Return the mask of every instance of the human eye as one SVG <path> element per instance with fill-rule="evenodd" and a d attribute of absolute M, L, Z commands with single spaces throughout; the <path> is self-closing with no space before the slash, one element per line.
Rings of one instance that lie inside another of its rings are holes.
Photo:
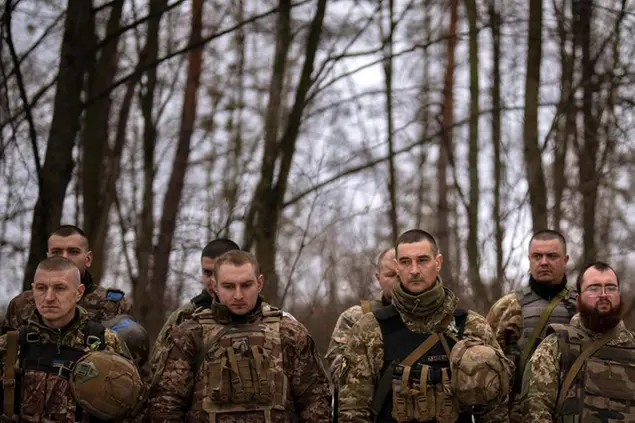
<path fill-rule="evenodd" d="M 606 292 L 611 293 L 616 293 L 619 291 L 619 287 L 616 285 L 607 285 L 605 288 Z"/>
<path fill-rule="evenodd" d="M 587 291 L 593 294 L 597 294 L 601 291 L 601 287 L 597 286 L 598 285 L 594 285 L 587 288 Z"/>

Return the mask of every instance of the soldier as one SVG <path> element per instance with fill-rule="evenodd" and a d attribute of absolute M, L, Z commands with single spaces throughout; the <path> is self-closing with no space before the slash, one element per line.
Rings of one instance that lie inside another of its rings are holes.
<path fill-rule="evenodd" d="M 396 276 L 394 247 L 382 251 L 378 257 L 375 276 L 382 290 L 382 294 L 380 299 L 372 301 L 362 300 L 360 304 L 351 307 L 346 310 L 340 315 L 334 328 L 329 346 L 325 357 L 329 364 L 330 374 L 333 382 L 337 381 L 341 364 L 341 357 L 342 351 L 347 341 L 347 337 L 354 324 L 359 321 L 363 314 L 390 304 L 392 296 L 392 287 Z"/>
<path fill-rule="evenodd" d="M 263 276 L 259 274 L 258 262 L 250 254 L 242 251 L 231 251 L 218 258 L 214 268 L 213 285 L 219 301 L 208 308 L 197 310 L 190 319 L 174 329 L 171 339 L 171 347 L 165 367 L 158 382 L 152 386 L 149 400 L 150 420 L 157 422 L 223 423 L 234 422 L 264 423 L 293 422 L 328 422 L 331 412 L 330 396 L 327 376 L 322 366 L 314 343 L 305 327 L 294 319 L 284 316 L 281 311 L 263 302 L 260 292 L 263 285 Z"/>
<path fill-rule="evenodd" d="M 63 225 L 53 232 L 48 240 L 47 257 L 60 256 L 70 259 L 78 268 L 82 276 L 81 281 L 84 293 L 78 304 L 88 312 L 89 319 L 100 321 L 112 318 L 119 314 L 133 315 L 132 305 L 124 299 L 124 293 L 117 289 L 106 289 L 95 284 L 88 269 L 92 262 L 92 252 L 89 247 L 87 238 L 80 228 L 70 225 Z M 12 299 L 9 304 L 6 313 L 0 332 L 4 333 L 9 330 L 14 330 L 28 322 L 36 307 L 32 291 L 25 291 Z"/>
<path fill-rule="evenodd" d="M 476 313 L 455 308 L 459 299 L 444 285 L 438 275 L 443 261 L 435 240 L 429 233 L 416 229 L 405 232 L 398 238 L 395 249 L 398 275 L 393 289 L 392 304 L 364 315 L 352 329 L 343 355 L 339 383 L 340 390 L 339 419 L 340 423 L 395 422 L 471 422 L 474 416 L 478 422 L 508 422 L 508 412 L 506 403 L 513 364 L 505 357 L 485 319 Z"/>
<path fill-rule="evenodd" d="M 533 234 L 529 244 L 529 255 L 530 271 L 529 286 L 519 291 L 510 293 L 497 301 L 489 311 L 487 318 L 499 343 L 509 358 L 515 362 L 516 368 L 510 400 L 510 422 L 519 423 L 522 418 L 519 396 L 524 368 L 536 347 L 544 337 L 546 326 L 551 323 L 568 323 L 576 311 L 575 290 L 568 287 L 565 268 L 569 258 L 567 254 L 566 241 L 561 233 L 551 230 L 544 230 Z"/>
<path fill-rule="evenodd" d="M 116 333 L 89 319 L 87 311 L 76 304 L 82 297 L 86 288 L 80 281 L 80 272 L 73 262 L 63 257 L 53 256 L 42 261 L 37 267 L 32 286 L 36 309 L 27 324 L 0 337 L 0 356 L 2 384 L 2 413 L 5 420 L 32 422 L 46 421 L 65 422 L 88 422 L 95 419 L 119 420 L 133 410 L 141 396 L 142 384 L 127 348 Z M 73 372 L 82 368 L 87 371 L 83 378 Z M 87 386 L 92 386 L 93 396 L 86 396 Z M 76 394 L 82 395 L 81 407 L 76 400 Z"/>
<path fill-rule="evenodd" d="M 584 267 L 578 277 L 576 286 L 579 293 L 577 299 L 578 313 L 571 321 L 571 325 L 551 324 L 547 330 L 548 335 L 535 351 L 525 370 L 522 386 L 522 408 L 524 415 L 523 422 L 533 423 L 574 421 L 578 422 L 600 422 L 635 421 L 635 372 L 635 336 L 626 328 L 622 318 L 622 305 L 619 278 L 613 269 L 605 262 L 595 262 Z"/>
<path fill-rule="evenodd" d="M 221 238 L 212 241 L 205 246 L 201 255 L 201 266 L 203 285 L 202 293 L 193 298 L 186 304 L 177 309 L 170 315 L 156 339 L 150 360 L 150 365 L 155 379 L 162 371 L 170 345 L 169 337 L 173 329 L 184 321 L 190 319 L 195 309 L 200 307 L 209 308 L 213 302 L 212 279 L 214 265 L 218 257 L 229 251 L 236 250 L 240 250 L 239 246 L 234 242 L 228 239 Z"/>

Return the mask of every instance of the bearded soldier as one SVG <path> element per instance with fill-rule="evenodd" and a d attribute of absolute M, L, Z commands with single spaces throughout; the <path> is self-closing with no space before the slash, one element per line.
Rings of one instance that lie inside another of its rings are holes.
<path fill-rule="evenodd" d="M 87 237 L 81 229 L 72 225 L 62 225 L 50 235 L 48 242 L 47 257 L 62 256 L 72 261 L 80 271 L 83 288 L 83 294 L 78 304 L 87 311 L 88 315 L 91 320 L 101 321 L 111 319 L 120 314 L 133 315 L 132 305 L 124 297 L 124 293 L 120 290 L 112 288 L 107 289 L 99 286 L 95 283 L 89 271 L 92 261 L 93 254 L 89 247 Z M 36 308 L 33 291 L 25 291 L 11 300 L 8 306 L 0 332 L 4 333 L 9 330 L 15 330 L 28 322 Z"/>
<path fill-rule="evenodd" d="M 565 271 L 568 258 L 565 238 L 558 231 L 544 230 L 535 233 L 530 240 L 528 257 L 530 266 L 529 285 L 522 290 L 508 294 L 496 302 L 489 311 L 487 318 L 499 343 L 509 358 L 515 362 L 516 368 L 510 402 L 510 422 L 515 423 L 522 421 L 522 414 L 520 408 L 520 394 L 523 371 L 534 350 L 543 338 L 548 324 L 553 323 L 568 323 L 576 312 L 576 291 L 568 286 Z"/>
<path fill-rule="evenodd" d="M 162 373 L 151 389 L 149 400 L 149 416 L 151 421 L 158 422 L 224 423 L 231 422 L 267 423 L 306 422 L 324 423 L 330 419 L 331 409 L 328 379 L 319 359 L 315 345 L 306 328 L 294 319 L 286 316 L 279 310 L 263 302 L 259 294 L 263 285 L 263 276 L 259 274 L 258 262 L 250 254 L 242 251 L 230 251 L 219 257 L 214 266 L 213 287 L 219 301 L 204 309 L 197 310 L 190 319 L 174 329 L 171 338 L 171 347 Z"/>
<path fill-rule="evenodd" d="M 613 269 L 605 262 L 596 262 L 586 266 L 580 273 L 576 283 L 578 291 L 577 304 L 579 312 L 571 321 L 571 325 L 551 324 L 547 330 L 548 335 L 535 351 L 525 370 L 522 386 L 522 400 L 523 422 L 533 423 L 554 422 L 623 422 L 635 421 L 635 342 L 635 337 L 625 326 L 621 318 L 622 306 L 619 278 Z"/>
<path fill-rule="evenodd" d="M 380 299 L 372 301 L 362 300 L 360 304 L 351 307 L 344 311 L 337 320 L 325 358 L 329 363 L 329 369 L 333 382 L 337 381 L 341 364 L 341 354 L 344 347 L 347 342 L 347 338 L 353 325 L 359 321 L 364 314 L 385 306 L 390 304 L 392 296 L 392 289 L 396 274 L 394 248 L 390 248 L 383 251 L 379 254 L 375 276 L 382 290 L 382 294 Z"/>
<path fill-rule="evenodd" d="M 73 262 L 63 257 L 54 256 L 46 259 L 38 265 L 32 286 L 36 309 L 27 324 L 0 337 L 0 369 L 2 380 L 2 413 L 5 420 L 32 422 L 84 422 L 104 420 L 117 420 L 130 417 L 141 398 L 143 388 L 141 380 L 127 348 L 116 333 L 94 321 L 90 321 L 86 310 L 76 305 L 83 295 L 86 288 L 80 281 L 80 272 Z"/>
<path fill-rule="evenodd" d="M 443 260 L 433 236 L 422 230 L 414 229 L 403 233 L 397 240 L 395 251 L 398 277 L 393 289 L 392 304 L 364 315 L 353 328 L 344 351 L 339 381 L 340 392 L 339 419 L 340 423 L 395 422 L 471 422 L 474 416 L 478 422 L 508 422 L 508 412 L 506 403 L 513 364 L 505 357 L 485 319 L 476 313 L 456 308 L 458 299 L 443 283 L 438 276 Z"/>

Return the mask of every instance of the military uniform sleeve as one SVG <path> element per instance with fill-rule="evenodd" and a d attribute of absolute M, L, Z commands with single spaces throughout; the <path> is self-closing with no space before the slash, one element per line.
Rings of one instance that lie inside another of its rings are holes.
<path fill-rule="evenodd" d="M 329 372 L 333 383 L 336 384 L 341 366 L 342 353 L 351 329 L 356 322 L 363 316 L 361 306 L 355 306 L 348 309 L 341 314 L 338 319 L 332 334 L 328 349 L 325 357 L 329 365 Z"/>
<path fill-rule="evenodd" d="M 132 303 L 127 300 L 127 299 L 124 298 L 120 301 L 119 306 L 119 310 L 117 314 L 123 314 L 127 315 L 135 317 L 134 316 L 134 309 Z"/>
<path fill-rule="evenodd" d="M 522 309 L 514 293 L 511 293 L 498 300 L 491 308 L 487 316 L 487 320 L 498 342 L 504 351 L 507 351 L 511 344 L 515 344 L 520 338 L 523 328 Z"/>
<path fill-rule="evenodd" d="M 557 335 L 553 334 L 546 337 L 537 348 L 526 366 L 523 377 L 521 399 L 525 423 L 541 423 L 552 422 L 556 404 L 559 387 L 560 363 L 560 354 Z"/>
<path fill-rule="evenodd" d="M 180 317 L 182 313 L 182 308 L 179 308 L 170 314 L 170 315 L 159 333 L 152 349 L 152 353 L 149 361 L 152 371 L 156 372 L 159 367 L 162 367 L 163 362 L 167 359 L 167 355 L 169 348 L 169 338 L 173 329 L 180 323 Z"/>
<path fill-rule="evenodd" d="M 284 361 L 290 364 L 290 376 L 291 390 L 297 413 L 301 422 L 325 423 L 331 420 L 332 410 L 329 382 L 314 342 L 307 330 L 301 323 L 289 318 L 284 318 L 280 327 L 281 332 Z"/>
<path fill-rule="evenodd" d="M 20 322 L 18 321 L 17 304 L 16 298 L 13 298 L 9 303 L 5 315 L 0 324 L 0 334 L 4 334 L 11 330 L 16 330 L 20 326 Z"/>
<path fill-rule="evenodd" d="M 198 346 L 202 339 L 202 330 L 199 324 L 189 320 L 173 329 L 172 340 L 163 372 L 158 377 L 151 387 L 148 401 L 149 411 L 150 422 L 182 422 L 190 406 L 194 382 L 194 368 L 196 361 Z"/>
<path fill-rule="evenodd" d="M 363 316 L 360 320 L 352 329 L 343 353 L 342 362 L 342 367 L 339 380 L 340 391 L 339 396 L 339 423 L 366 423 L 371 421 L 370 407 L 375 389 L 375 381 L 378 371 L 374 362 L 374 354 L 367 353 L 377 348 L 382 349 L 381 332 L 376 320 L 371 313 Z M 384 360 L 382 355 L 378 360 Z"/>
<path fill-rule="evenodd" d="M 479 314 L 470 311 L 467 318 L 464 334 L 464 338 L 472 338 L 499 351 L 501 356 L 505 356 L 502 350 L 495 337 L 495 336 L 487 320 Z M 475 419 L 477 423 L 509 423 L 509 410 L 508 406 L 509 392 L 507 394 L 490 405 L 475 408 Z M 510 373 L 513 373 L 512 363 L 506 361 L 502 364 L 509 367 Z"/>

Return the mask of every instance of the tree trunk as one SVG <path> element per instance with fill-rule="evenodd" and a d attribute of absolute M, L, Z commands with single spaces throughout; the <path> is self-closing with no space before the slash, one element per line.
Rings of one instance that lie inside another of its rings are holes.
<path fill-rule="evenodd" d="M 542 0 L 530 0 L 529 9 L 528 42 L 526 75 L 525 92 L 525 104 L 523 138 L 524 144 L 524 159 L 527 176 L 533 228 L 534 232 L 547 228 L 547 190 L 538 138 L 538 115 L 542 42 L 542 21 L 543 7 Z"/>
<path fill-rule="evenodd" d="M 558 32 L 560 40 L 561 76 L 561 96 L 557 113 L 560 115 L 555 139 L 555 153 L 553 169 L 554 208 L 553 212 L 554 230 L 560 230 L 563 210 L 563 199 L 564 191 L 567 185 L 566 172 L 566 160 L 568 151 L 575 125 L 576 108 L 573 84 L 573 74 L 575 58 L 575 41 L 570 53 L 567 49 L 569 38 L 566 26 L 564 7 L 557 13 L 558 25 Z"/>
<path fill-rule="evenodd" d="M 504 253 L 503 249 L 504 229 L 502 216 L 501 197 L 502 197 L 501 188 L 503 180 L 503 169 L 501 157 L 501 95 L 500 88 L 501 84 L 500 61 L 501 53 L 500 38 L 501 20 L 500 15 L 496 9 L 495 0 L 492 0 L 489 7 L 489 16 L 492 34 L 492 66 L 493 78 L 491 95 L 492 99 L 492 123 L 493 165 L 494 193 L 493 215 L 495 230 L 496 264 L 496 282 L 492 287 L 492 298 L 501 298 L 503 290 L 503 283 L 505 278 L 504 269 Z"/>
<path fill-rule="evenodd" d="M 592 2 L 587 0 L 575 1 L 575 15 L 578 38 L 578 44 L 581 49 L 582 86 L 583 90 L 582 116 L 583 120 L 583 146 L 579 151 L 580 192 L 582 198 L 583 226 L 583 262 L 588 263 L 595 260 L 597 253 L 595 243 L 596 211 L 599 183 L 599 174 L 597 166 L 597 157 L 599 148 L 598 133 L 598 125 L 594 110 L 594 100 L 596 88 L 593 79 L 595 74 L 594 61 L 591 56 L 591 40 Z"/>
<path fill-rule="evenodd" d="M 155 175 L 155 168 L 154 159 L 157 134 L 156 125 L 153 115 L 154 99 L 157 77 L 156 67 L 152 67 L 145 73 L 146 83 L 141 95 L 141 109 L 144 121 L 143 130 L 143 189 L 140 222 L 136 231 L 136 246 L 135 250 L 138 272 L 137 277 L 133 284 L 133 294 L 136 314 L 141 321 L 147 324 L 152 302 L 148 300 L 150 294 L 153 290 L 150 286 L 152 261 L 151 263 L 154 234 L 154 200 L 153 183 Z M 155 17 L 148 22 L 146 43 L 142 51 L 139 63 L 140 68 L 145 67 L 147 63 L 155 63 L 158 57 L 160 24 L 163 13 L 167 6 L 169 0 L 151 0 L 150 5 L 150 14 Z M 139 73 L 139 78 L 144 74 Z"/>
<path fill-rule="evenodd" d="M 465 6 L 467 11 L 469 28 L 470 100 L 469 149 L 468 155 L 470 188 L 468 215 L 469 229 L 467 244 L 468 268 L 468 278 L 479 298 L 486 300 L 489 295 L 482 282 L 479 269 L 479 248 L 478 244 L 479 222 L 479 195 L 480 191 L 479 180 L 479 161 L 478 157 L 479 149 L 479 120 L 480 116 L 479 101 L 478 43 L 477 10 L 476 0 L 465 0 Z"/>
<path fill-rule="evenodd" d="M 113 200 L 113 191 L 109 189 L 107 182 L 115 170 L 114 162 L 119 162 L 120 156 L 114 157 L 109 150 L 109 120 L 112 102 L 110 96 L 105 96 L 89 105 L 85 112 L 84 125 L 80 141 L 83 155 L 82 166 L 83 200 L 83 228 L 93 252 L 93 259 L 91 267 L 91 274 L 97 284 L 101 278 L 104 261 L 106 257 L 105 244 L 108 233 L 109 210 Z M 108 88 L 113 82 L 117 73 L 119 37 L 112 38 L 112 34 L 119 32 L 122 11 L 124 4 L 124 0 L 117 0 L 112 3 L 110 16 L 107 26 L 106 38 L 111 38 L 110 42 L 103 47 L 94 68 L 88 77 L 88 98 L 94 96 Z"/>
<path fill-rule="evenodd" d="M 302 115 L 306 104 L 306 98 L 312 83 L 312 72 L 321 34 L 323 21 L 326 9 L 326 0 L 319 0 L 317 4 L 316 13 L 312 21 L 306 44 L 305 59 L 296 91 L 294 103 L 287 121 L 287 126 L 275 150 L 276 155 L 271 162 L 267 162 L 267 156 L 263 157 L 263 168 L 260 181 L 256 191 L 251 207 L 255 216 L 255 227 L 248 228 L 247 232 L 253 232 L 256 245 L 256 255 L 266 281 L 263 291 L 263 295 L 269 302 L 276 304 L 278 300 L 278 291 L 279 281 L 276 270 L 276 237 L 286 192 L 289 174 L 300 128 Z M 280 161 L 278 177 L 274 186 L 273 181 L 273 174 L 276 158 Z M 248 221 L 248 225 L 253 225 L 254 221 Z"/>
<path fill-rule="evenodd" d="M 90 64 L 88 53 L 94 36 L 94 17 L 92 11 L 92 0 L 69 0 L 66 15 L 65 25 L 61 48 L 60 59 L 53 113 L 44 163 L 42 169 L 42 179 L 38 191 L 38 199 L 33 210 L 30 249 L 23 282 L 23 290 L 29 290 L 38 263 L 46 257 L 47 241 L 50 234 L 60 223 L 65 195 L 74 167 L 72 152 L 79 127 L 79 119 L 82 110 L 81 97 L 84 77 Z"/>
<path fill-rule="evenodd" d="M 182 194 L 185 177 L 187 171 L 192 135 L 196 118 L 197 104 L 197 94 L 200 83 L 200 79 L 202 64 L 203 48 L 199 47 L 188 52 L 188 63 L 187 76 L 182 109 L 179 135 L 171 173 L 163 203 L 162 214 L 159 226 L 158 242 L 153 251 L 153 265 L 151 289 L 152 306 L 149 310 L 146 328 L 151 339 L 155 338 L 159 331 L 165 318 L 164 294 L 166 289 L 168 275 L 170 256 L 178 212 Z M 192 20 L 189 44 L 198 43 L 202 38 L 202 20 L 204 0 L 192 0 Z"/>
<path fill-rule="evenodd" d="M 430 105 L 431 101 L 430 90 L 430 69 L 431 59 L 428 53 L 428 48 L 431 38 L 431 15 L 430 0 L 424 0 L 424 12 L 423 31 L 425 35 L 424 45 L 422 50 L 423 68 L 421 96 L 421 123 L 422 127 L 421 142 L 418 165 L 417 169 L 418 175 L 417 200 L 415 213 L 415 228 L 421 228 L 424 217 L 423 209 L 424 205 L 427 201 L 426 192 L 426 183 L 427 179 L 423 170 L 427 159 L 427 155 L 430 126 Z"/>
<path fill-rule="evenodd" d="M 388 185 L 389 203 L 389 219 L 391 227 L 392 239 L 393 244 L 395 244 L 399 235 L 396 184 L 396 173 L 394 155 L 394 139 L 393 134 L 394 130 L 392 90 L 393 78 L 393 61 L 392 57 L 393 51 L 394 13 L 394 0 L 388 0 L 389 27 L 386 35 L 384 35 L 383 22 L 379 22 L 382 27 L 382 43 L 384 46 L 385 54 L 383 62 L 383 66 L 385 81 L 386 116 L 387 124 L 388 163 L 389 173 Z"/>
<path fill-rule="evenodd" d="M 453 81 L 455 65 L 456 30 L 458 18 L 458 0 L 451 0 L 451 13 L 447 43 L 447 66 L 445 71 L 443 93 L 443 107 L 442 128 L 439 146 L 439 158 L 437 162 L 437 191 L 438 195 L 437 214 L 437 239 L 441 253 L 444 255 L 444 264 L 441 269 L 440 275 L 448 284 L 452 286 L 451 273 L 452 264 L 450 248 L 450 236 L 449 222 L 450 212 L 448 198 L 449 194 L 447 169 L 453 146 Z"/>

